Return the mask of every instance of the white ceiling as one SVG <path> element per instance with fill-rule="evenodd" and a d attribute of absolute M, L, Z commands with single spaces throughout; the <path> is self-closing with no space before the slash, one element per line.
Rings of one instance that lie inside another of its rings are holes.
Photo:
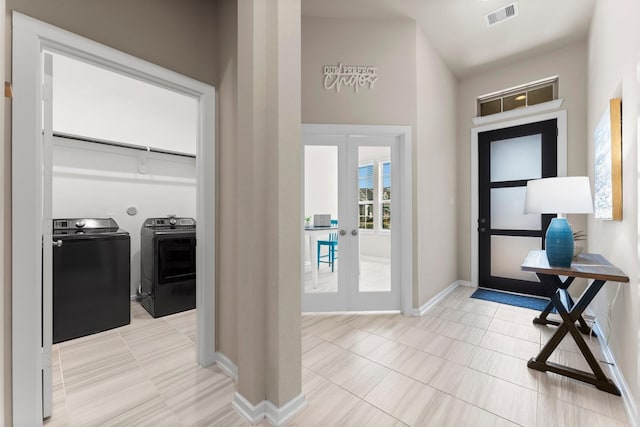
<path fill-rule="evenodd" d="M 513 0 L 302 0 L 302 15 L 307 16 L 375 20 L 412 19 L 417 21 L 432 44 L 459 79 L 529 56 L 552 50 L 587 38 L 595 0 L 517 0 L 518 16 L 491 27 L 486 26 L 484 15 L 513 2 Z"/>

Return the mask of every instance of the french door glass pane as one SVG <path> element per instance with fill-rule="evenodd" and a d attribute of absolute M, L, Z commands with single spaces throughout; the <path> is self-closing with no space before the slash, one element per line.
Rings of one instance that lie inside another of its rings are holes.
<path fill-rule="evenodd" d="M 491 238 L 491 249 L 492 253 L 491 260 L 491 276 L 533 281 L 537 283 L 538 279 L 534 273 L 521 271 L 520 266 L 530 250 L 541 249 L 542 239 L 538 237 L 531 237 L 509 236 L 493 235 Z"/>
<path fill-rule="evenodd" d="M 390 230 L 391 228 L 391 208 L 390 203 L 383 203 L 382 206 L 382 229 L 386 230 Z"/>
<path fill-rule="evenodd" d="M 541 230 L 541 217 L 537 214 L 524 214 L 524 207 L 526 187 L 510 187 L 508 188 L 493 188 L 490 195 L 491 201 L 491 228 L 501 230 Z"/>
<path fill-rule="evenodd" d="M 491 143 L 491 182 L 497 182 L 517 180 L 534 179 L 541 178 L 541 155 L 542 139 L 541 134 L 536 134 L 515 138 L 493 141 Z"/>
<path fill-rule="evenodd" d="M 359 282 L 358 287 L 359 292 L 389 292 L 391 288 L 391 210 L 390 202 L 391 188 L 391 149 L 387 146 L 382 147 L 360 146 L 358 150 L 359 178 L 359 196 L 361 201 L 359 207 L 359 222 L 360 226 L 359 241 L 359 257 L 357 264 Z M 365 167 L 373 173 L 371 180 L 365 183 L 373 185 L 365 195 L 371 195 L 370 199 L 366 199 L 368 203 L 363 203 L 363 171 Z"/>
<path fill-rule="evenodd" d="M 313 219 L 314 214 L 330 214 L 332 220 L 338 220 L 338 146 L 316 146 L 306 145 L 304 155 L 304 199 L 305 203 L 304 216 Z M 337 239 L 337 230 L 305 228 L 305 293 L 338 293 L 338 261 L 339 247 Z"/>
<path fill-rule="evenodd" d="M 363 203 L 359 205 L 359 229 L 366 229 L 373 230 L 374 226 L 374 218 L 373 207 L 374 207 L 373 203 Z"/>

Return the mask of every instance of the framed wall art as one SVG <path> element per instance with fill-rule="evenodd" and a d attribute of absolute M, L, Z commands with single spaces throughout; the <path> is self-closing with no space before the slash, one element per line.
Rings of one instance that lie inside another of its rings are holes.
<path fill-rule="evenodd" d="M 594 182 L 595 188 L 594 201 L 595 215 L 596 219 L 613 220 L 622 220 L 622 131 L 621 98 L 610 99 L 609 105 L 596 126 L 594 133 Z"/>

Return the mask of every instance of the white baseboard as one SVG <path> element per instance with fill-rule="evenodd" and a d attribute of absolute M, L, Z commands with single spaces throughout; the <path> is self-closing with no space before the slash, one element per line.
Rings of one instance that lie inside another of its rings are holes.
<path fill-rule="evenodd" d="M 215 359 L 217 366 L 234 380 L 234 382 L 237 382 L 238 376 L 238 368 L 227 356 L 220 352 L 215 352 Z"/>
<path fill-rule="evenodd" d="M 237 391 L 234 395 L 234 399 L 231 404 L 234 409 L 251 424 L 257 424 L 265 419 L 266 409 L 266 400 L 262 401 L 256 405 L 253 405 L 240 394 Z"/>
<path fill-rule="evenodd" d="M 603 350 L 606 362 L 610 364 L 615 381 L 621 392 L 621 395 L 626 413 L 631 426 L 640 426 L 637 414 L 637 407 L 635 399 L 615 359 L 611 350 L 605 341 L 605 339 L 599 324 L 596 321 L 593 331 L 597 334 L 598 340 Z"/>
<path fill-rule="evenodd" d="M 288 421 L 300 410 L 306 405 L 306 400 L 303 394 L 300 394 L 293 399 L 282 406 L 278 407 L 270 401 L 265 400 L 255 405 L 252 404 L 236 391 L 232 405 L 232 407 L 251 424 L 257 424 L 261 422 L 265 419 L 273 426 L 282 426 Z"/>
<path fill-rule="evenodd" d="M 293 399 L 280 407 L 275 406 L 271 401 L 267 401 L 266 408 L 267 410 L 265 416 L 269 423 L 274 426 L 282 426 L 292 418 L 299 411 L 307 404 L 305 396 L 301 393 Z"/>
<path fill-rule="evenodd" d="M 361 255 L 360 258 L 363 261 L 375 262 L 386 263 L 391 263 L 390 258 L 369 256 Z"/>
<path fill-rule="evenodd" d="M 412 309 L 408 314 L 412 316 L 420 316 L 424 315 L 427 311 L 445 298 L 449 294 L 455 289 L 459 286 L 471 286 L 471 283 L 466 281 L 458 280 L 447 287 L 441 291 L 428 301 L 424 304 L 418 308 Z"/>

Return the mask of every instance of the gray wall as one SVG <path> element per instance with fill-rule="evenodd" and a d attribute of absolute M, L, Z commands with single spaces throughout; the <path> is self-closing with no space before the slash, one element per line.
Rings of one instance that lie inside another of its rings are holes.
<path fill-rule="evenodd" d="M 622 97 L 622 125 L 623 221 L 606 221 L 594 219 L 593 215 L 589 215 L 589 251 L 603 254 L 607 259 L 620 268 L 630 277 L 630 284 L 622 284 L 620 294 L 610 310 L 616 291 L 616 285 L 608 282 L 591 306 L 608 341 L 617 364 L 636 399 L 640 399 L 638 368 L 638 319 L 640 307 L 638 289 L 638 126 L 640 97 L 639 93 L 640 37 L 636 18 L 640 15 L 640 5 L 637 0 L 604 1 L 597 1 L 589 39 L 588 54 L 588 90 L 587 115 L 588 171 L 593 182 L 593 132 L 610 99 L 616 97 Z"/>
<path fill-rule="evenodd" d="M 220 0 L 216 24 L 218 32 L 218 92 L 216 109 L 218 113 L 218 140 L 216 157 L 218 174 L 217 187 L 217 220 L 216 229 L 218 234 L 216 282 L 216 343 L 217 349 L 237 364 L 237 276 L 237 236 L 238 218 L 236 206 L 238 186 L 236 172 L 238 157 L 237 136 L 237 5 L 235 0 Z"/>
<path fill-rule="evenodd" d="M 415 126 L 416 110 L 415 21 L 376 21 L 303 17 L 302 28 L 302 123 L 343 124 L 390 124 Z M 338 61 L 348 65 L 369 65 L 378 67 L 378 78 L 373 89 L 361 88 L 357 94 L 352 87 L 344 87 L 339 91 L 323 89 L 323 65 L 337 65 Z"/>
<path fill-rule="evenodd" d="M 199 0 L 183 0 L 179 2 L 172 0 L 105 0 L 7 0 L 6 4 L 7 18 L 11 23 L 10 12 L 14 10 L 143 59 L 214 86 L 217 82 L 216 73 L 216 50 L 215 1 Z M 7 56 L 6 69 L 8 80 L 10 77 L 10 56 Z M 10 55 L 11 38 L 7 38 L 7 55 Z M 6 30 L 10 31 L 9 23 Z"/>
<path fill-rule="evenodd" d="M 457 81 L 429 43 L 422 31 L 418 28 L 416 36 L 417 80 L 416 90 L 417 104 L 417 136 L 414 146 L 413 166 L 414 234 L 414 285 L 414 306 L 418 307 L 424 304 L 449 285 L 458 280 L 457 267 L 456 192 L 459 175 L 456 169 L 456 115 Z"/>

